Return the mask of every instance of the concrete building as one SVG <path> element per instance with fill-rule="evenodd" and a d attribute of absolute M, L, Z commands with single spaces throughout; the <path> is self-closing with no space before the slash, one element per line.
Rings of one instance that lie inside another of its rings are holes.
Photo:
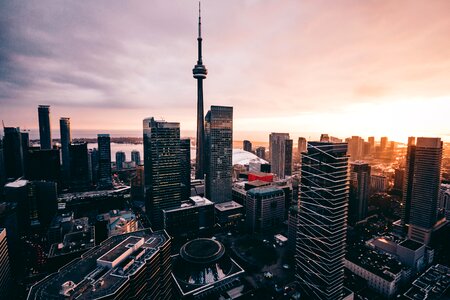
<path fill-rule="evenodd" d="M 292 140 L 290 140 L 288 133 L 271 133 L 269 137 L 269 151 L 271 167 L 272 172 L 280 178 L 284 178 L 286 174 L 286 166 L 289 166 L 289 162 L 292 163 L 292 156 L 290 159 L 286 157 L 286 154 L 292 154 Z M 290 151 L 288 150 L 290 146 Z"/>
<path fill-rule="evenodd" d="M 32 286 L 28 296 L 28 300 L 67 299 L 76 299 L 80 300 L 89 299 L 172 299 L 170 249 L 170 238 L 165 231 L 142 230 L 131 233 L 111 237 L 73 261 L 61 268 L 58 272 L 51 274 Z"/>
<path fill-rule="evenodd" d="M 371 168 L 368 163 L 366 163 L 359 161 L 355 161 L 350 164 L 350 189 L 349 198 L 348 219 L 349 223 L 353 224 L 366 218 L 367 217 L 368 203 L 370 193 L 371 173 Z"/>
<path fill-rule="evenodd" d="M 163 210 L 164 222 L 164 229 L 172 236 L 188 235 L 189 236 L 198 236 L 199 232 L 211 229 L 214 227 L 215 222 L 214 207 L 214 203 L 203 197 L 197 196 L 193 196 L 186 200 L 182 201 L 180 207 Z"/>
<path fill-rule="evenodd" d="M 266 148 L 261 146 L 259 147 L 257 147 L 255 152 L 258 157 L 265 160 L 266 159 L 266 155 L 265 154 Z"/>
<path fill-rule="evenodd" d="M 243 219 L 245 214 L 245 208 L 239 203 L 232 201 L 222 203 L 215 204 L 215 213 L 217 224 L 222 227 L 234 227 L 239 225 Z"/>
<path fill-rule="evenodd" d="M 125 168 L 124 167 L 123 165 L 126 161 L 126 156 L 125 152 L 121 151 L 117 151 L 115 155 L 116 159 L 116 168 L 117 170 L 121 170 Z"/>
<path fill-rule="evenodd" d="M 420 277 L 413 281 L 412 286 L 408 291 L 403 294 L 404 298 L 410 300 L 415 300 L 448 299 L 448 291 L 450 288 L 450 267 L 438 264 L 433 266 L 432 266 L 424 273 Z M 447 296 L 444 295 L 447 293 Z"/>
<path fill-rule="evenodd" d="M 244 140 L 243 143 L 243 150 L 248 152 L 252 152 L 252 143 L 248 140 Z"/>
<path fill-rule="evenodd" d="M 110 134 L 98 134 L 97 140 L 98 144 L 98 185 L 102 188 L 108 188 L 112 187 L 111 153 L 110 138 Z"/>
<path fill-rule="evenodd" d="M 137 166 L 141 164 L 141 160 L 140 153 L 138 150 L 132 150 L 131 155 L 131 161 L 135 162 L 135 163 Z"/>
<path fill-rule="evenodd" d="M 387 191 L 388 185 L 388 181 L 387 177 L 383 175 L 378 175 L 374 174 L 370 176 L 370 184 L 371 194 L 379 193 L 383 193 Z"/>
<path fill-rule="evenodd" d="M 298 140 L 298 153 L 302 153 L 307 151 L 307 142 L 306 138 L 302 137 L 299 137 Z"/>
<path fill-rule="evenodd" d="M 50 106 L 46 105 L 39 105 L 38 108 L 39 130 L 40 139 L 40 143 L 41 149 L 45 149 L 48 150 L 52 149 L 51 127 L 50 118 Z"/>
<path fill-rule="evenodd" d="M 439 194 L 438 203 L 438 207 L 440 211 L 443 215 L 445 215 L 447 220 L 450 220 L 450 184 L 441 184 Z"/>
<path fill-rule="evenodd" d="M 277 187 L 270 186 L 268 187 L 262 187 L 250 189 L 247 193 L 246 206 L 246 221 L 247 227 L 250 232 L 255 232 L 264 233 L 269 230 L 282 224 L 284 220 L 285 210 L 285 195 L 283 190 Z"/>
<path fill-rule="evenodd" d="M 61 165 L 62 181 L 64 186 L 68 186 L 70 182 L 70 163 L 69 146 L 72 142 L 70 124 L 70 118 L 62 117 L 64 118 L 60 118 L 60 131 L 61 153 L 61 160 L 62 164 Z"/>
<path fill-rule="evenodd" d="M 128 233 L 136 231 L 140 229 L 139 222 L 135 214 L 131 211 L 125 211 L 114 210 L 103 214 L 97 215 L 97 221 L 102 222 L 106 225 L 107 237 Z"/>

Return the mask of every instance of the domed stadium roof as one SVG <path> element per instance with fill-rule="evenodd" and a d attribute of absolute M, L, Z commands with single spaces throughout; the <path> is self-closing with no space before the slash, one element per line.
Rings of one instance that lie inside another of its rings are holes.
<path fill-rule="evenodd" d="M 233 149 L 232 160 L 232 164 L 235 165 L 237 164 L 242 165 L 247 165 L 251 162 L 258 162 L 262 164 L 267 164 L 268 162 L 267 161 L 260 158 L 254 154 L 250 152 L 240 149 Z"/>

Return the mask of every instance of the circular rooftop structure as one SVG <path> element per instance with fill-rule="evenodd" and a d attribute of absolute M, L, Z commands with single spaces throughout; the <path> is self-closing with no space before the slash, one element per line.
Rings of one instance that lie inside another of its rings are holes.
<path fill-rule="evenodd" d="M 218 260 L 222 257 L 225 252 L 224 246 L 219 242 L 215 240 L 211 239 L 203 238 L 192 240 L 183 245 L 180 251 L 180 256 L 188 262 L 196 264 L 206 264 L 214 262 Z"/>
<path fill-rule="evenodd" d="M 238 149 L 234 148 L 232 154 L 232 164 L 234 165 L 238 164 L 241 165 L 248 165 L 251 163 L 257 163 L 265 164 L 269 163 L 265 160 L 260 158 L 254 154 L 250 152 L 240 149 Z"/>

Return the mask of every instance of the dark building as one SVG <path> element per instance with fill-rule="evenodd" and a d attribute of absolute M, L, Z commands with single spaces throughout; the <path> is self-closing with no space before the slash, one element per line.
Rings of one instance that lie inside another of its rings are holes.
<path fill-rule="evenodd" d="M 70 178 L 71 176 L 71 187 L 73 190 L 80 191 L 89 189 L 91 186 L 91 170 L 88 152 L 87 143 L 79 143 L 75 144 L 69 144 L 69 151 L 71 171 Z"/>
<path fill-rule="evenodd" d="M 26 179 L 31 180 L 42 180 L 55 182 L 60 184 L 60 172 L 61 168 L 60 161 L 60 154 L 59 150 L 48 150 L 34 149 L 28 151 L 27 157 L 27 161 L 26 165 L 25 174 Z"/>
<path fill-rule="evenodd" d="M 132 150 L 131 155 L 131 161 L 135 162 L 136 166 L 140 165 L 141 163 L 140 152 L 137 150 Z"/>
<path fill-rule="evenodd" d="M 292 158 L 293 160 L 293 140 L 291 139 L 289 139 L 285 141 L 285 175 L 288 176 L 292 176 L 292 171 L 293 163 Z"/>
<path fill-rule="evenodd" d="M 255 232 L 264 233 L 271 229 L 275 228 L 283 223 L 285 212 L 285 192 L 280 188 L 272 186 L 264 187 L 254 188 L 247 191 L 246 208 L 246 217 L 247 227 L 250 232 Z"/>
<path fill-rule="evenodd" d="M 27 165 L 28 157 L 28 152 L 32 147 L 31 148 L 30 146 L 29 133 L 27 132 L 22 131 L 20 134 L 21 136 L 21 145 L 22 149 L 23 167 L 24 173 L 25 175 Z M 38 147 L 33 147 L 34 148 L 37 150 L 40 148 Z"/>
<path fill-rule="evenodd" d="M 244 140 L 243 143 L 243 150 L 245 151 L 252 152 L 252 143 L 248 140 Z"/>
<path fill-rule="evenodd" d="M 383 152 L 386 150 L 387 150 L 388 137 L 381 137 L 380 142 L 380 151 Z"/>
<path fill-rule="evenodd" d="M 344 268 L 344 259 L 346 243 L 347 213 L 349 187 L 347 143 L 308 142 L 308 152 L 302 155 L 301 180 L 298 216 L 298 225 L 296 251 L 296 277 L 308 299 L 340 299 L 343 292 Z"/>
<path fill-rule="evenodd" d="M 206 79 L 207 71 L 206 67 L 203 65 L 202 56 L 202 46 L 201 27 L 201 23 L 200 6 L 199 9 L 198 34 L 197 42 L 198 40 L 198 58 L 197 63 L 194 67 L 193 72 L 193 76 L 197 81 L 197 122 L 196 145 L 196 168 L 195 179 L 203 179 L 205 172 L 205 136 L 204 125 L 203 92 L 203 80 Z"/>
<path fill-rule="evenodd" d="M 70 118 L 63 117 L 65 118 L 60 118 L 60 132 L 61 150 L 62 172 L 62 181 L 66 187 L 70 182 L 70 163 L 69 146 L 72 142 L 70 125 Z"/>
<path fill-rule="evenodd" d="M 415 153 L 413 162 L 410 157 L 407 160 L 407 172 L 408 176 L 412 175 L 412 177 L 408 177 L 406 181 L 406 191 L 411 188 L 410 199 L 410 210 L 409 219 L 408 238 L 417 242 L 425 244 L 429 243 L 433 229 L 437 221 L 438 198 L 441 179 L 441 168 L 442 162 L 443 144 L 440 138 L 431 138 L 419 137 L 415 146 Z M 411 175 L 411 164 L 414 169 Z"/>
<path fill-rule="evenodd" d="M 194 196 L 186 200 L 182 201 L 180 207 L 164 210 L 163 209 L 164 219 L 164 229 L 172 236 L 178 236 L 182 235 L 191 236 L 198 236 L 199 232 L 211 229 L 214 227 L 215 222 L 214 207 L 214 203 L 205 198 L 198 196 Z"/>
<path fill-rule="evenodd" d="M 3 189 L 4 185 L 6 182 L 6 174 L 4 156 L 3 141 L 4 140 L 0 139 L 0 201 L 1 201 L 3 193 Z"/>
<path fill-rule="evenodd" d="M 3 147 L 4 159 L 5 173 L 7 179 L 16 179 L 24 175 L 24 171 L 23 153 L 22 146 L 22 139 L 20 131 L 20 128 L 8 127 L 4 127 Z"/>
<path fill-rule="evenodd" d="M 110 138 L 109 134 L 98 134 L 97 140 L 98 142 L 98 186 L 102 188 L 109 188 L 112 186 L 111 167 L 111 155 Z M 117 153 L 116 158 L 117 160 Z"/>
<path fill-rule="evenodd" d="M 239 203 L 232 201 L 222 203 L 215 204 L 215 213 L 217 224 L 221 227 L 235 227 L 240 224 L 244 217 L 245 213 L 245 208 Z"/>
<path fill-rule="evenodd" d="M 201 238 L 192 240 L 182 246 L 178 255 L 174 257 L 172 277 L 174 281 L 174 299 L 221 299 L 220 295 L 241 285 L 238 279 L 244 274 L 244 270 L 226 253 L 224 245 L 218 241 L 211 239 Z"/>
<path fill-rule="evenodd" d="M 371 168 L 368 163 L 366 163 L 359 161 L 357 161 L 350 164 L 350 191 L 349 196 L 348 219 L 349 223 L 352 224 L 364 219 L 367 217 L 368 201 L 370 193 L 371 173 Z"/>
<path fill-rule="evenodd" d="M 259 158 L 264 159 L 265 159 L 265 151 L 266 151 L 265 147 L 261 147 L 263 146 L 256 148 L 256 154 Z"/>
<path fill-rule="evenodd" d="M 289 250 L 291 254 L 295 254 L 296 248 L 297 233 L 298 223 L 298 205 L 294 205 L 289 208 L 288 219 L 288 250 Z"/>
<path fill-rule="evenodd" d="M 232 152 L 233 130 L 233 108 L 222 106 L 211 106 L 210 110 L 207 114 L 205 120 L 205 127 L 206 145 L 207 149 L 206 154 L 207 159 L 206 168 L 206 197 L 215 203 L 227 202 L 231 200 L 232 182 Z"/>
<path fill-rule="evenodd" d="M 41 149 L 48 149 L 46 150 L 52 149 L 51 127 L 50 120 L 50 106 L 46 105 L 39 105 L 38 110 L 39 128 Z"/>
<path fill-rule="evenodd" d="M 180 149 L 181 179 L 181 192 L 182 200 L 185 200 L 189 198 L 191 194 L 191 166 L 190 143 L 190 139 L 180 139 Z"/>
<path fill-rule="evenodd" d="M 414 177 L 415 155 L 416 148 L 415 143 L 415 137 L 408 137 L 408 144 L 406 158 L 406 162 L 404 182 L 403 188 L 402 203 L 402 226 L 409 224 L 410 220 L 411 199 L 412 191 L 413 184 L 412 183 Z"/>
<path fill-rule="evenodd" d="M 116 169 L 118 170 L 122 170 L 123 168 L 123 164 L 126 160 L 126 156 L 125 152 L 121 151 L 117 151 L 115 155 L 116 159 Z"/>
<path fill-rule="evenodd" d="M 131 179 L 131 192 L 130 190 L 132 200 L 143 201 L 144 199 L 144 194 L 145 196 L 144 189 L 145 185 L 144 184 L 144 167 L 142 166 L 137 166 L 136 169 L 136 174 Z"/>
<path fill-rule="evenodd" d="M 286 154 L 292 154 L 292 140 L 289 139 L 289 133 L 271 133 L 269 137 L 269 144 L 270 148 L 269 150 L 272 173 L 276 174 L 279 178 L 283 179 L 286 174 L 286 166 L 288 166 L 289 162 L 292 164 L 292 156 L 290 159 L 286 157 Z M 286 148 L 291 147 L 290 151 Z M 292 165 L 290 170 L 292 172 Z"/>
<path fill-rule="evenodd" d="M 405 169 L 400 169 L 396 168 L 394 172 L 394 179 L 393 192 L 395 192 L 399 194 L 400 195 L 402 195 L 402 191 L 404 186 L 405 173 Z"/>
<path fill-rule="evenodd" d="M 85 252 L 81 257 L 74 260 L 54 273 L 32 286 L 27 299 L 31 300 L 62 299 L 154 299 L 168 300 L 172 299 L 170 245 L 171 238 L 163 231 L 142 230 L 134 232 L 111 237 L 89 251 Z"/>
<path fill-rule="evenodd" d="M 4 228 L 0 228 L 0 293 L 1 297 L 6 297 L 3 299 L 7 299 L 11 294 L 11 283 L 12 285 L 11 270 L 7 238 L 6 229 Z"/>
<path fill-rule="evenodd" d="M 144 143 L 144 166 L 145 176 L 146 210 L 152 224 L 152 228 L 160 230 L 163 226 L 163 209 L 169 209 L 179 207 L 181 203 L 180 152 L 180 127 L 179 123 L 162 121 L 158 121 L 153 118 L 148 118 L 143 121 Z"/>
<path fill-rule="evenodd" d="M 90 164 L 90 171 L 91 169 L 90 176 L 93 185 L 98 185 L 99 179 L 99 151 L 96 149 L 98 148 L 88 149 L 88 153 Z"/>
<path fill-rule="evenodd" d="M 31 229 L 38 228 L 41 226 L 47 226 L 56 211 L 57 202 L 56 204 L 57 194 L 56 185 L 54 182 L 17 180 L 18 181 L 11 182 L 5 185 L 5 201 L 11 203 L 17 203 L 17 211 L 19 223 L 18 225 L 23 234 L 29 234 Z"/>

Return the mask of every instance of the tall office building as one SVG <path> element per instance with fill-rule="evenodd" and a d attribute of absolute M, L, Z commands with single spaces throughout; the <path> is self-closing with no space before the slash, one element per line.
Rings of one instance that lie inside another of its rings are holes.
<path fill-rule="evenodd" d="M 381 137 L 380 142 L 380 151 L 382 152 L 386 150 L 388 141 L 388 137 Z"/>
<path fill-rule="evenodd" d="M 140 152 L 137 150 L 132 150 L 131 155 L 131 161 L 135 162 L 136 166 L 140 165 L 141 163 Z"/>
<path fill-rule="evenodd" d="M 71 137 L 70 122 L 70 118 L 62 117 L 60 120 L 60 140 L 61 144 L 62 170 L 62 178 L 65 186 L 69 183 L 70 179 L 70 163 L 69 146 L 72 141 Z"/>
<path fill-rule="evenodd" d="M 39 128 L 41 149 L 52 149 L 51 127 L 50 120 L 50 106 L 46 105 L 39 105 L 38 110 Z"/>
<path fill-rule="evenodd" d="M 153 118 L 146 118 L 143 123 L 144 159 L 146 210 L 152 224 L 152 229 L 161 229 L 163 226 L 163 209 L 169 209 L 180 206 L 181 202 L 180 153 L 180 123 L 162 121 L 158 121 Z"/>
<path fill-rule="evenodd" d="M 286 174 L 286 161 L 287 163 L 286 154 L 287 154 L 286 147 L 286 141 L 289 140 L 289 133 L 271 133 L 269 137 L 269 151 L 271 166 L 272 173 L 276 174 L 280 178 L 284 178 Z M 292 155 L 292 150 L 291 153 Z M 292 157 L 291 160 L 292 162 Z"/>
<path fill-rule="evenodd" d="M 244 140 L 243 143 L 243 150 L 245 151 L 252 152 L 252 143 L 248 140 Z"/>
<path fill-rule="evenodd" d="M 180 157 L 181 171 L 180 175 L 181 177 L 181 190 L 182 200 L 187 200 L 190 196 L 191 184 L 190 186 L 191 180 L 191 169 L 190 142 L 191 142 L 189 138 L 180 140 Z"/>
<path fill-rule="evenodd" d="M 308 152 L 302 155 L 301 180 L 301 185 L 298 214 L 298 226 L 296 250 L 296 277 L 307 299 L 341 299 L 343 291 L 345 245 L 346 241 L 347 212 L 349 189 L 347 143 L 308 142 Z"/>
<path fill-rule="evenodd" d="M 250 232 L 258 232 L 263 233 L 269 231 L 275 227 L 282 225 L 285 219 L 285 194 L 282 188 L 274 186 L 266 186 L 250 189 L 247 193 L 246 202 L 246 219 L 247 227 Z"/>
<path fill-rule="evenodd" d="M 125 152 L 121 151 L 117 151 L 115 155 L 116 157 L 116 168 L 117 170 L 121 170 L 123 168 L 123 164 L 126 160 L 126 156 Z"/>
<path fill-rule="evenodd" d="M 257 148 L 256 149 L 256 155 L 260 158 L 265 160 L 265 156 L 266 158 L 265 154 L 266 148 L 262 146 L 261 146 Z"/>
<path fill-rule="evenodd" d="M 98 142 L 98 185 L 103 188 L 107 188 L 111 187 L 112 183 L 111 170 L 111 157 L 110 134 L 98 134 L 97 140 Z"/>
<path fill-rule="evenodd" d="M 3 299 L 8 299 L 8 296 L 10 296 L 12 279 L 11 278 L 11 268 L 10 264 L 8 246 L 6 232 L 6 228 L 0 228 L 0 293 L 1 297 L 6 297 Z"/>
<path fill-rule="evenodd" d="M 7 179 L 11 178 L 16 179 L 24 175 L 24 167 L 22 145 L 22 139 L 20 131 L 20 128 L 8 127 L 4 127 L 3 147 L 4 155 L 5 174 Z"/>
<path fill-rule="evenodd" d="M 306 138 L 302 137 L 299 137 L 298 140 L 298 153 L 302 153 L 307 151 L 307 142 Z"/>
<path fill-rule="evenodd" d="M 197 81 L 197 124 L 196 147 L 196 172 L 195 179 L 204 179 L 205 169 L 204 163 L 205 157 L 205 140 L 204 121 L 203 98 L 203 80 L 206 79 L 207 71 L 206 67 L 203 65 L 202 56 L 202 45 L 201 28 L 201 24 L 200 3 L 199 6 L 198 34 L 197 43 L 198 41 L 198 58 L 197 63 L 194 67 L 193 72 L 193 76 Z"/>
<path fill-rule="evenodd" d="M 98 185 L 99 179 L 99 151 L 96 149 L 98 148 L 88 149 L 88 153 L 90 165 L 90 176 L 93 185 Z"/>
<path fill-rule="evenodd" d="M 206 147 L 206 177 L 205 181 L 206 189 L 206 197 L 215 203 L 221 203 L 231 201 L 232 187 L 232 152 L 233 130 L 233 108 L 222 106 L 212 106 L 205 119 L 206 129 L 205 127 Z"/>
<path fill-rule="evenodd" d="M 91 173 L 91 169 L 88 152 L 87 143 L 74 143 L 69 145 L 69 152 L 71 172 L 70 171 L 71 184 L 71 188 L 77 191 L 88 190 L 91 186 L 91 180 L 92 178 Z"/>
<path fill-rule="evenodd" d="M 368 137 L 369 149 L 369 153 L 370 153 L 374 152 L 375 146 L 375 137 L 371 136 L 372 137 Z"/>
<path fill-rule="evenodd" d="M 4 140 L 0 139 L 0 195 L 4 195 L 3 194 L 3 189 L 4 185 L 6 182 L 6 175 L 4 158 L 3 141 Z M 1 196 L 0 197 L 1 199 Z"/>
<path fill-rule="evenodd" d="M 348 144 L 348 152 L 351 161 L 361 160 L 363 158 L 364 152 L 364 139 L 358 136 L 353 136 L 349 139 Z"/>
<path fill-rule="evenodd" d="M 284 174 L 287 176 L 292 176 L 293 160 L 293 140 L 291 139 L 289 139 L 285 141 L 285 170 Z"/>
<path fill-rule="evenodd" d="M 371 168 L 368 163 L 366 163 L 359 161 L 357 161 L 350 164 L 350 193 L 349 197 L 348 218 L 350 224 L 353 224 L 367 217 L 368 201 L 370 193 L 371 174 Z"/>
<path fill-rule="evenodd" d="M 33 150 L 28 150 L 26 167 L 25 170 L 25 175 L 26 179 L 31 180 L 42 180 L 55 182 L 59 184 L 61 179 L 60 174 L 61 169 L 60 160 L 60 154 L 59 150 L 55 149 L 47 150 L 35 149 L 31 149 Z"/>
<path fill-rule="evenodd" d="M 402 204 L 401 219 L 403 227 L 404 226 L 410 223 L 410 219 L 411 199 L 413 183 L 414 176 L 415 156 L 416 149 L 415 142 L 415 137 L 408 137 L 408 144 L 406 158 L 406 162 L 404 180 L 403 187 Z"/>
<path fill-rule="evenodd" d="M 410 208 L 408 237 L 413 240 L 421 243 L 428 244 L 430 239 L 433 228 L 437 221 L 437 215 L 439 188 L 440 187 L 443 144 L 440 138 L 431 138 L 419 137 L 415 146 L 415 155 L 413 163 L 414 167 L 412 174 L 412 178 L 407 177 L 407 185 L 412 185 L 410 197 Z M 408 177 L 411 170 L 407 169 Z"/>

